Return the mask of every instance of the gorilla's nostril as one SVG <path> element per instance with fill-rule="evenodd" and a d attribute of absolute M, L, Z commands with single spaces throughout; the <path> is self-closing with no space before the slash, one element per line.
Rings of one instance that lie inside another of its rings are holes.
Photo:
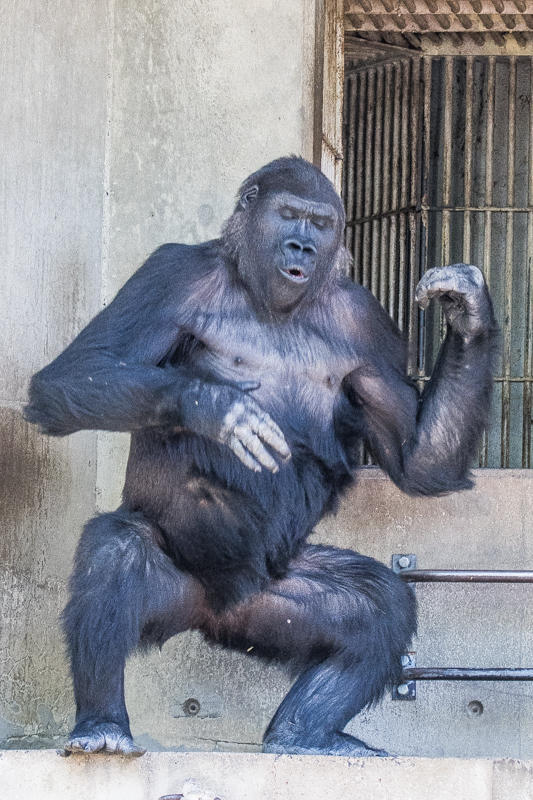
<path fill-rule="evenodd" d="M 285 242 L 285 244 L 286 248 L 290 250 L 295 252 L 299 252 L 303 250 L 304 249 L 300 243 L 298 241 L 294 240 L 289 240 Z"/>

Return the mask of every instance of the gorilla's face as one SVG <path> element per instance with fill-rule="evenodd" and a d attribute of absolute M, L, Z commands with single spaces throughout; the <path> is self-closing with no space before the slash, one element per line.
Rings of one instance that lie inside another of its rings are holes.
<path fill-rule="evenodd" d="M 282 191 L 267 194 L 264 198 L 257 197 L 256 187 L 252 187 L 241 199 L 245 218 L 239 250 L 239 274 L 254 297 L 270 312 L 290 312 L 306 297 L 314 297 L 336 264 L 342 231 L 342 224 L 336 209 L 332 204 Z"/>

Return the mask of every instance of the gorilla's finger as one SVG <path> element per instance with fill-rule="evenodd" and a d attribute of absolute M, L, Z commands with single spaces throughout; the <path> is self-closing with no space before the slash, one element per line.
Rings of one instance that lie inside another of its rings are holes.
<path fill-rule="evenodd" d="M 430 303 L 431 299 L 428 295 L 424 293 L 425 294 L 416 295 L 416 301 L 420 308 L 423 310 L 427 309 Z"/>
<path fill-rule="evenodd" d="M 477 291 L 477 287 L 464 279 L 454 276 L 444 279 L 436 276 L 433 280 L 418 285 L 415 295 L 416 300 L 420 307 L 425 309 L 433 298 L 440 298 L 444 296 L 451 302 L 455 302 L 472 297 L 473 293 Z"/>
<path fill-rule="evenodd" d="M 274 459 L 262 444 L 258 436 L 254 434 L 248 426 L 240 425 L 235 428 L 235 434 L 241 442 L 252 454 L 259 462 L 263 466 L 275 474 L 280 468 Z"/>
<path fill-rule="evenodd" d="M 426 272 L 420 281 L 415 292 L 415 296 L 418 302 L 428 293 L 437 289 L 443 292 L 457 293 L 463 295 L 467 295 L 477 291 L 483 287 L 485 283 L 483 273 L 477 267 L 470 265 L 460 264 L 458 265 L 431 269 Z"/>
<path fill-rule="evenodd" d="M 248 452 L 237 438 L 236 436 L 233 436 L 228 443 L 228 445 L 232 451 L 246 467 L 255 472 L 260 472 L 262 468 L 260 463 Z"/>
<path fill-rule="evenodd" d="M 286 444 L 284 435 L 281 429 L 268 413 L 265 412 L 258 408 L 257 412 L 251 416 L 246 420 L 255 432 L 259 432 L 259 426 L 267 426 L 273 435 Z"/>
<path fill-rule="evenodd" d="M 287 460 L 291 457 L 291 453 L 284 436 L 282 432 L 277 425 L 273 422 L 271 418 L 265 415 L 265 417 L 257 418 L 251 421 L 250 426 L 253 432 L 255 433 L 285 460 Z"/>
<path fill-rule="evenodd" d="M 256 390 L 260 388 L 262 382 L 255 380 L 249 380 L 247 381 L 238 381 L 228 383 L 243 392 L 248 392 Z"/>

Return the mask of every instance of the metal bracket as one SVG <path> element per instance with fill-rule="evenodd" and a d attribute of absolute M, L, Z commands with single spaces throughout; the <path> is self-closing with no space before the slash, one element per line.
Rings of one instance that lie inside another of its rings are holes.
<path fill-rule="evenodd" d="M 415 569 L 417 565 L 417 558 L 415 554 L 393 554 L 391 563 L 392 569 L 395 573 L 399 573 L 405 570 Z"/>
<path fill-rule="evenodd" d="M 408 680 L 392 688 L 391 694 L 392 700 L 411 701 L 416 700 L 416 680 Z M 416 651 L 412 651 L 402 655 L 402 667 L 404 670 L 416 666 Z"/>
<path fill-rule="evenodd" d="M 410 701 L 416 700 L 416 680 L 408 680 L 396 686 L 392 687 L 391 696 L 393 700 Z M 417 564 L 417 558 L 415 554 L 392 554 L 392 569 L 395 573 L 399 573 L 405 570 L 411 570 L 416 568 Z M 402 656 L 402 668 L 404 669 L 416 666 L 416 652 L 408 652 Z"/>

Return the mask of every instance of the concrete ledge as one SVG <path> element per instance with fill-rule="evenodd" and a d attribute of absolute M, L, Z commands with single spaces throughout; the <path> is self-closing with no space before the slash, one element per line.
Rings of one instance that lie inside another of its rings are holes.
<path fill-rule="evenodd" d="M 224 800 L 298 800 L 347 798 L 364 798 L 369 800 L 527 800 L 533 797 L 533 763 L 509 760 L 397 758 L 383 759 L 354 759 L 331 757 L 287 756 L 223 753 L 150 753 L 139 759 L 130 760 L 109 756 L 75 756 L 65 759 L 58 756 L 55 751 L 0 751 L 0 797 L 4 800 L 17 800 L 28 797 L 34 800 L 158 800 L 161 796 L 180 793 L 187 779 L 206 790 L 201 799 L 217 796 Z M 189 793 L 184 798 L 199 798 L 198 794 Z"/>

